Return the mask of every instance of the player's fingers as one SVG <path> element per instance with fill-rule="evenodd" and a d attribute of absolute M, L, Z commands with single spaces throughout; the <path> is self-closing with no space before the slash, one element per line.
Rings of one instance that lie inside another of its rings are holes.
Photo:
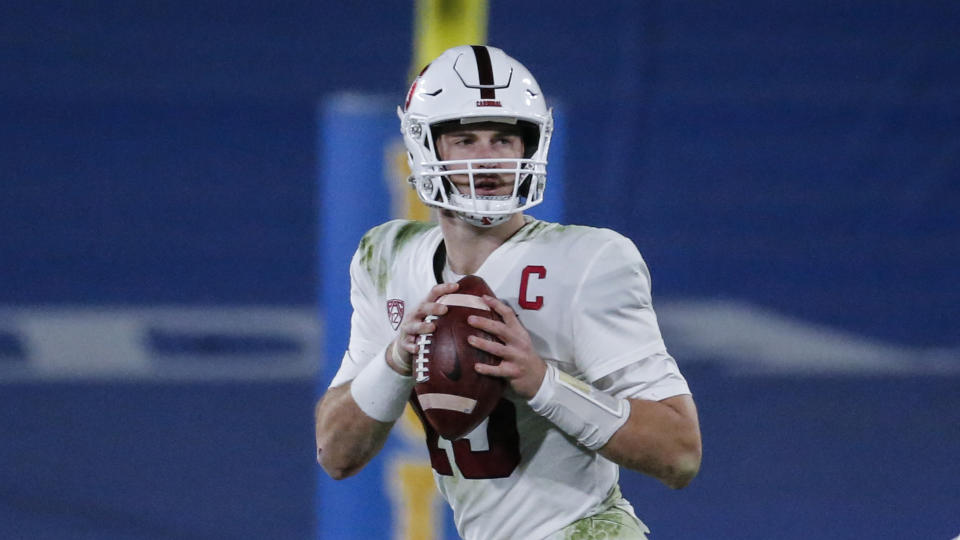
<path fill-rule="evenodd" d="M 424 305 L 425 316 L 430 315 L 437 316 L 441 316 L 447 313 L 449 306 L 438 302 L 431 302 Z"/>
<path fill-rule="evenodd" d="M 432 323 L 432 319 L 427 319 L 430 317 L 440 317 L 447 313 L 449 307 L 443 304 L 432 302 L 424 302 L 418 306 L 416 310 L 408 317 L 404 327 L 408 332 L 417 333 L 431 333 L 435 327 L 431 324 L 424 328 L 423 323 Z M 419 331 L 412 328 L 416 325 L 421 325 Z"/>
<path fill-rule="evenodd" d="M 404 336 L 403 342 L 413 342 L 419 334 L 422 333 L 422 329 L 423 321 L 411 320 L 401 325 L 401 331 Z"/>
<path fill-rule="evenodd" d="M 467 320 L 469 325 L 494 336 L 507 345 L 513 344 L 521 349 L 529 348 L 529 337 L 524 327 L 520 324 L 518 319 L 514 317 L 513 321 L 500 321 L 484 317 L 476 316 L 470 316 Z M 501 353 L 497 356 L 503 356 Z"/>
<path fill-rule="evenodd" d="M 448 307 L 444 304 L 437 302 L 434 300 L 427 299 L 420 303 L 415 310 L 410 316 L 411 319 L 417 320 L 421 320 L 430 315 L 434 315 L 438 316 L 446 313 Z"/>
<path fill-rule="evenodd" d="M 421 320 L 416 320 L 410 321 L 407 326 L 407 333 L 412 339 L 416 339 L 417 335 L 433 333 L 436 329 L 435 319 L 426 318 Z"/>
<path fill-rule="evenodd" d="M 479 337 L 480 336 L 470 335 L 467 339 L 469 344 L 476 348 L 498 357 L 504 357 L 508 351 L 508 347 L 506 345 Z"/>
<path fill-rule="evenodd" d="M 496 365 L 491 364 L 479 363 L 474 364 L 475 371 L 482 374 L 498 377 L 510 377 L 510 370 L 508 365 L 502 362 Z"/>
<path fill-rule="evenodd" d="M 456 291 L 459 287 L 459 283 L 454 282 L 452 283 L 444 283 L 434 286 L 427 295 L 426 302 L 433 302 L 442 296 Z"/>
<path fill-rule="evenodd" d="M 468 324 L 474 328 L 481 330 L 494 335 L 502 339 L 504 336 L 506 330 L 506 326 L 502 322 L 485 317 L 472 315 L 467 318 Z"/>
<path fill-rule="evenodd" d="M 510 306 L 497 298 L 489 295 L 484 295 L 482 298 L 486 304 L 492 308 L 495 312 L 499 314 L 504 321 L 509 324 L 513 321 L 518 321 L 516 314 Z"/>
<path fill-rule="evenodd" d="M 501 372 L 503 371 L 499 366 L 489 365 L 491 364 L 476 363 L 474 366 L 475 371 L 480 374 L 497 377 L 501 377 L 505 375 Z"/>
<path fill-rule="evenodd" d="M 418 347 L 416 343 L 413 339 L 405 339 L 400 341 L 400 347 L 404 350 L 409 354 L 413 355 L 417 353 Z"/>
<path fill-rule="evenodd" d="M 502 361 L 500 364 L 496 365 L 480 363 L 474 364 L 474 370 L 478 373 L 485 375 L 504 378 L 509 380 L 517 378 L 520 374 L 514 365 Z"/>

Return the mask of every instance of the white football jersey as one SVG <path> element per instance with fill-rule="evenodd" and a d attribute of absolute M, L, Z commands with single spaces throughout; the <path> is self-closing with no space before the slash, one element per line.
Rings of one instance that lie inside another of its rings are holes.
<path fill-rule="evenodd" d="M 614 231 L 581 226 L 567 226 L 529 219 L 525 226 L 491 254 L 477 272 L 500 299 L 513 308 L 529 333 L 539 356 L 559 369 L 621 397 L 658 400 L 690 392 L 686 382 L 665 349 L 651 301 L 649 272 L 633 242 Z M 508 391 L 490 417 L 463 440 L 448 441 L 439 437 L 427 426 L 427 442 L 438 488 L 452 508 L 458 532 L 467 540 L 538 539 L 596 511 L 618 481 L 619 467 L 596 452 L 588 450 L 532 410 L 523 399 Z M 353 315 L 349 348 L 331 387 L 349 381 L 396 336 L 405 309 L 414 309 L 438 281 L 444 262 L 441 231 L 436 224 L 396 220 L 372 229 L 362 240 L 351 265 Z M 632 382 L 620 382 L 621 374 Z"/>

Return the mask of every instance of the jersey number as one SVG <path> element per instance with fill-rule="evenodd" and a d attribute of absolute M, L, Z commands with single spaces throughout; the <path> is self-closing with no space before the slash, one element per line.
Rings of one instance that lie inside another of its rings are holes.
<path fill-rule="evenodd" d="M 457 466 L 466 479 L 483 479 L 508 477 L 520 463 L 519 436 L 516 423 L 515 406 L 509 400 L 501 399 L 488 418 L 466 437 L 455 441 L 442 440 L 436 431 L 425 421 L 415 399 L 413 399 L 414 407 L 420 417 L 425 429 L 428 448 L 432 467 L 438 474 L 452 476 L 453 472 L 448 456 L 447 449 L 451 449 Z"/>

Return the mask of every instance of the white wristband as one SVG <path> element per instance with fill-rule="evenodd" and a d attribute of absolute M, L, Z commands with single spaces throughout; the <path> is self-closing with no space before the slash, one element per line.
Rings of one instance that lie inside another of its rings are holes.
<path fill-rule="evenodd" d="M 364 367 L 352 382 L 350 391 L 354 400 L 362 411 L 370 417 L 381 422 L 393 422 L 401 416 L 414 384 L 413 376 L 402 376 L 388 365 L 385 356 L 387 348 L 385 347 Z"/>
<path fill-rule="evenodd" d="M 603 447 L 620 427 L 627 421 L 630 411 L 630 405 L 628 400 L 611 396 L 576 378 L 548 364 L 544 379 L 537 394 L 527 402 L 535 412 L 548 419 L 563 431 L 577 439 L 580 444 L 595 451 Z"/>

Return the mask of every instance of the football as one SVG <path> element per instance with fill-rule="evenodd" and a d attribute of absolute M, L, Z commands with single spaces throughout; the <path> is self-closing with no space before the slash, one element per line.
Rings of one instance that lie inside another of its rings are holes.
<path fill-rule="evenodd" d="M 456 440 L 470 433 L 488 416 L 500 400 L 505 382 L 501 379 L 480 374 L 474 370 L 475 363 L 499 364 L 500 359 L 470 345 L 467 340 L 469 334 L 496 340 L 490 335 L 469 325 L 466 320 L 471 314 L 500 320 L 500 316 L 486 305 L 480 297 L 493 294 L 486 282 L 478 276 L 468 275 L 459 281 L 459 289 L 454 293 L 439 297 L 438 302 L 448 305 L 447 314 L 434 319 L 436 328 L 433 334 L 421 334 L 418 339 L 418 352 L 414 359 L 415 393 L 424 419 L 443 437 L 449 440 Z"/>

